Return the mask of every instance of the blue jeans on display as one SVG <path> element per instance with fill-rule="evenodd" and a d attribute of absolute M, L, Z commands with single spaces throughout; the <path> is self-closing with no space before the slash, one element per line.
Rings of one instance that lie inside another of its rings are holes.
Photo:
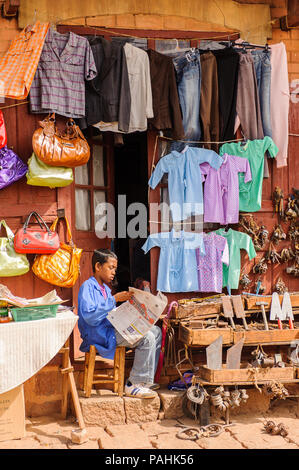
<path fill-rule="evenodd" d="M 135 349 L 135 353 L 133 366 L 130 372 L 130 376 L 128 380 L 133 384 L 144 383 L 153 383 L 155 374 L 158 364 L 161 348 L 162 334 L 161 330 L 158 326 L 154 325 L 143 338 L 133 345 L 130 345 L 115 329 L 115 333 L 117 346 L 124 346 L 130 348 Z"/>
<path fill-rule="evenodd" d="M 272 137 L 271 117 L 270 112 L 271 71 L 271 51 L 265 52 L 267 51 L 252 50 L 251 54 L 253 58 L 256 74 L 258 91 L 259 93 L 261 113 L 264 135 L 267 136 Z"/>
<path fill-rule="evenodd" d="M 183 120 L 183 125 L 185 132 L 185 140 L 190 141 L 199 141 L 201 137 L 200 116 L 200 101 L 201 79 L 201 75 L 200 54 L 197 52 L 190 52 L 187 54 L 181 54 L 173 59 L 173 63 L 176 71 L 179 99 L 181 107 Z M 172 142 L 170 150 L 182 151 L 185 146 L 184 142 L 178 142 Z M 198 146 L 198 144 L 187 144 L 190 146 Z"/>

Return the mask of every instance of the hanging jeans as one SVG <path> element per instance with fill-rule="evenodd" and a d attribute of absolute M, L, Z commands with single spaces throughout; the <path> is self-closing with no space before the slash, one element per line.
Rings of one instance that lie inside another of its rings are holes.
<path fill-rule="evenodd" d="M 135 350 L 134 360 L 130 375 L 128 380 L 133 384 L 146 383 L 153 383 L 155 374 L 158 364 L 161 348 L 162 334 L 161 330 L 158 326 L 154 325 L 147 333 L 144 337 L 132 346 L 115 330 L 115 333 L 117 346 L 124 346 Z"/>
<path fill-rule="evenodd" d="M 220 125 L 220 141 L 234 140 L 234 128 L 236 112 L 237 86 L 238 80 L 238 76 L 239 54 L 231 47 L 227 47 L 224 49 L 212 51 L 216 58 L 217 62 L 219 97 Z"/>
<path fill-rule="evenodd" d="M 173 59 L 173 63 L 175 68 L 180 105 L 181 106 L 185 136 L 185 141 L 199 141 L 201 137 L 200 116 L 200 100 L 201 76 L 200 53 L 190 51 L 186 54 L 181 54 Z M 178 142 L 172 142 L 170 150 L 182 151 L 185 146 L 184 142 Z M 198 144 L 194 144 L 188 143 L 189 146 L 199 146 Z"/>
<path fill-rule="evenodd" d="M 200 113 L 203 137 L 202 135 L 202 140 L 206 142 L 219 142 L 219 104 L 218 83 L 217 64 L 215 56 L 210 52 L 205 53 L 201 54 L 201 70 L 202 74 L 200 104 Z M 218 144 L 204 144 L 204 148 L 213 150 L 218 152 Z"/>
<path fill-rule="evenodd" d="M 264 136 L 268 136 L 272 138 L 271 118 L 270 109 L 271 78 L 271 51 L 266 52 L 258 50 L 254 50 L 250 52 L 253 59 L 256 74 L 257 84 L 259 95 L 261 114 Z"/>

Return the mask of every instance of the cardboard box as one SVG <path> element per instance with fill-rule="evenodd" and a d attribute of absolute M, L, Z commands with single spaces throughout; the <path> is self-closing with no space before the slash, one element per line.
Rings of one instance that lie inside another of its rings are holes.
<path fill-rule="evenodd" d="M 13 389 L 0 395 L 0 441 L 15 439 L 22 439 L 25 435 L 25 408 L 24 395 L 23 384 Z"/>

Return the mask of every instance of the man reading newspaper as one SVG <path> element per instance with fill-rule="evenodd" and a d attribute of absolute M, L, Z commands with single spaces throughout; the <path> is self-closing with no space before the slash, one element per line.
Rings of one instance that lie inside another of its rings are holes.
<path fill-rule="evenodd" d="M 92 267 L 94 275 L 84 282 L 80 288 L 78 298 L 78 310 L 79 318 L 78 325 L 82 340 L 80 350 L 88 353 L 90 345 L 94 345 L 101 356 L 110 359 L 114 358 L 116 346 L 123 346 L 135 349 L 133 366 L 125 386 L 125 396 L 144 398 L 153 398 L 156 394 L 155 389 L 160 387 L 153 382 L 158 363 L 161 346 L 161 329 L 153 323 L 159 318 L 158 311 L 162 314 L 161 306 L 166 306 L 167 300 L 161 293 L 156 303 L 150 302 L 150 310 L 145 304 L 139 290 L 134 289 L 117 293 L 113 296 L 108 285 L 115 277 L 117 266 L 117 256 L 112 251 L 105 249 L 95 250 L 92 259 Z M 126 302 L 117 308 L 116 302 Z M 127 315 L 120 321 L 120 313 Z M 150 293 L 143 293 L 153 297 Z M 112 321 L 118 329 L 114 328 Z"/>

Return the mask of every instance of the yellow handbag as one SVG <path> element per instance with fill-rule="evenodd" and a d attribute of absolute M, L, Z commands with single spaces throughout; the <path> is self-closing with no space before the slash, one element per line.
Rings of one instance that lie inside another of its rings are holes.
<path fill-rule="evenodd" d="M 67 229 L 67 243 L 60 242 L 60 247 L 54 254 L 48 255 L 37 255 L 32 266 L 32 270 L 37 277 L 49 283 L 60 287 L 64 287 L 68 288 L 73 287 L 77 280 L 80 272 L 80 260 L 83 250 L 77 247 L 73 244 L 71 232 L 67 218 L 64 217 Z M 51 231 L 57 230 L 56 229 L 59 218 L 56 218 L 51 227 Z"/>
<path fill-rule="evenodd" d="M 17 276 L 22 275 L 28 272 L 30 268 L 29 262 L 25 254 L 20 254 L 15 252 L 14 245 L 14 235 L 10 228 L 6 224 L 5 220 L 0 220 L 0 231 L 2 226 L 2 224 L 6 231 L 7 237 L 0 237 L 0 277 L 6 277 Z"/>

